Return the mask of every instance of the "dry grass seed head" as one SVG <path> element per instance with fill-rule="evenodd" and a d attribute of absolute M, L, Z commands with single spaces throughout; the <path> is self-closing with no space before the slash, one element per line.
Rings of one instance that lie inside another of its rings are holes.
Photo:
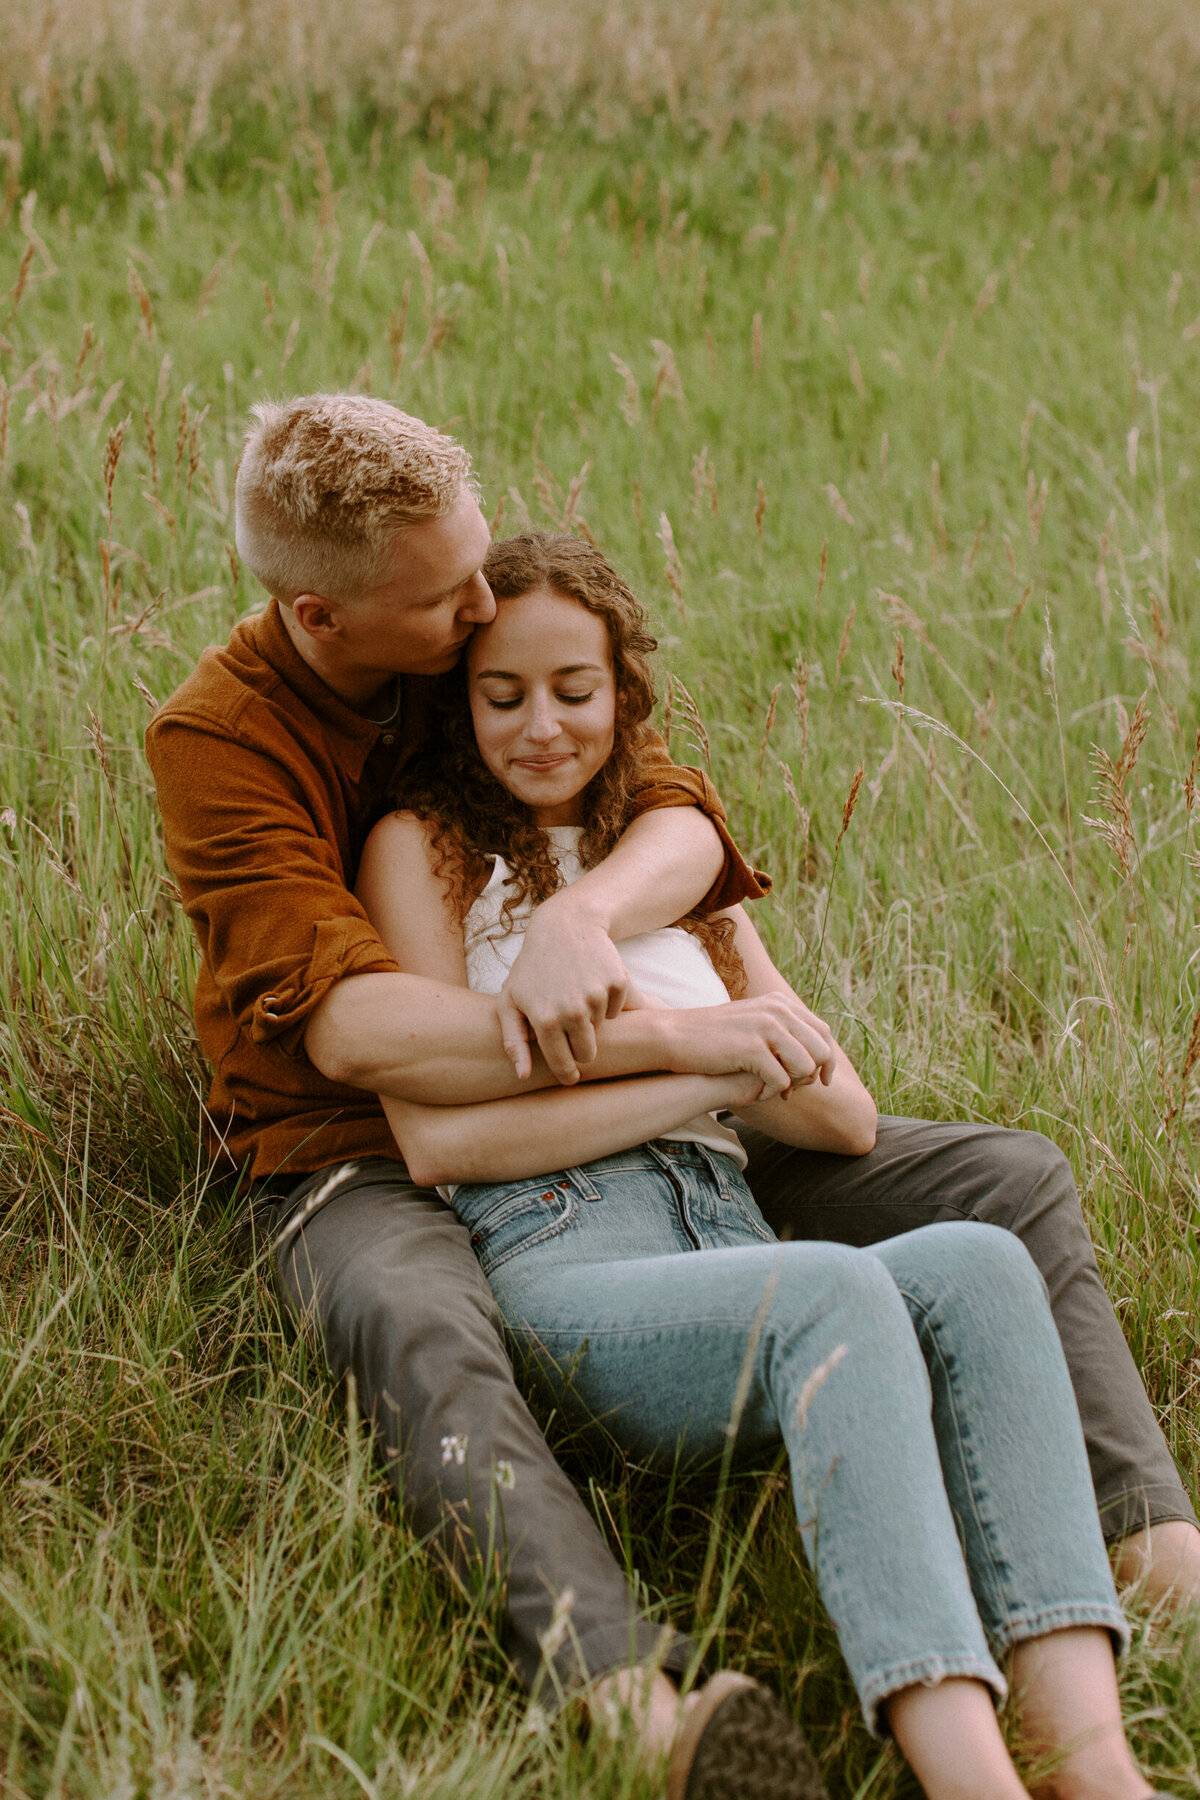
<path fill-rule="evenodd" d="M 860 764 L 854 776 L 844 804 L 841 825 L 835 845 L 835 852 L 842 842 L 853 816 L 858 800 L 864 776 L 864 765 Z"/>
<path fill-rule="evenodd" d="M 666 577 L 681 617 L 687 617 L 683 598 L 683 570 L 671 523 L 666 512 L 661 512 L 656 534 L 663 549 Z"/>
<path fill-rule="evenodd" d="M 1200 728 L 1196 734 L 1196 742 L 1184 784 L 1185 804 L 1186 813 L 1189 819 L 1195 805 L 1197 768 L 1200 764 Z"/>
<path fill-rule="evenodd" d="M 1097 776 L 1097 791 L 1102 817 L 1084 819 L 1110 846 L 1122 875 L 1127 878 L 1131 876 L 1135 844 L 1127 788 L 1136 766 L 1141 745 L 1145 738 L 1149 723 L 1144 692 L 1139 698 L 1132 720 L 1126 720 L 1122 707 L 1121 718 L 1124 727 L 1120 751 L 1115 761 L 1099 746 L 1092 746 L 1092 764 Z"/>

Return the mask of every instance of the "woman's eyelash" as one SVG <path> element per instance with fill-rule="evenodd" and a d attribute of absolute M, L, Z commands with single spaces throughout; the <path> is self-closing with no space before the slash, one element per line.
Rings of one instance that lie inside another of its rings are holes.
<path fill-rule="evenodd" d="M 494 710 L 512 710 L 522 703 L 522 696 L 502 699 L 488 696 L 487 703 Z M 582 705 L 593 698 L 595 690 L 591 690 L 587 693 L 576 695 L 560 694 L 555 697 L 562 703 L 569 705 Z"/>

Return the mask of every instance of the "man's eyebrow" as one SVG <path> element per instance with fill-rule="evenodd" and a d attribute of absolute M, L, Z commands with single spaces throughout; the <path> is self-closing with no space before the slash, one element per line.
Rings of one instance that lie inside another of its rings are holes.
<path fill-rule="evenodd" d="M 551 674 L 560 677 L 585 672 L 600 674 L 606 673 L 603 667 L 589 662 L 583 662 L 556 668 Z M 516 681 L 522 679 L 520 674 L 500 669 L 484 669 L 475 672 L 475 680 L 490 678 Z"/>

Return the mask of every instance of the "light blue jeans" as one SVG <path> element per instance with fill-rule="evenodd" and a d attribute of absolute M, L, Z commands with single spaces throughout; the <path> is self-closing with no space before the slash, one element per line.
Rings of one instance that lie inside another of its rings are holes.
<path fill-rule="evenodd" d="M 564 1399 L 598 1420 L 637 1459 L 718 1458 L 733 1422 L 740 1451 L 786 1444 L 802 1539 L 872 1731 L 881 1729 L 880 1703 L 901 1688 L 957 1676 L 981 1679 L 1000 1700 L 1007 1689 L 998 1662 L 1018 1642 L 1071 1626 L 1105 1627 L 1123 1650 L 1129 1633 L 1112 1584 L 1073 1392 L 1040 1276 L 1020 1243 L 1002 1228 L 970 1223 L 932 1224 L 863 1250 L 831 1242 L 777 1242 L 732 1161 L 691 1144 L 662 1140 L 530 1182 L 460 1187 L 453 1200 L 516 1342 L 531 1352 Z"/>

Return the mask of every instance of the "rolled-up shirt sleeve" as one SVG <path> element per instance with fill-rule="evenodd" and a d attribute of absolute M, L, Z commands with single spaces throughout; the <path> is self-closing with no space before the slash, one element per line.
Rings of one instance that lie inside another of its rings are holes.
<path fill-rule="evenodd" d="M 167 862 L 198 937 L 206 979 L 238 1026 L 256 1043 L 275 1042 L 289 1054 L 299 1051 L 310 1014 L 335 983 L 353 974 L 400 971 L 350 890 L 349 875 L 334 834 L 315 819 L 302 787 L 283 758 L 228 739 L 191 721 L 168 718 L 156 723 L 146 741 L 163 821 Z"/>
<path fill-rule="evenodd" d="M 644 757 L 645 778 L 635 797 L 636 814 L 665 807 L 693 806 L 704 812 L 717 830 L 724 852 L 724 862 L 714 883 L 700 905 L 705 913 L 717 912 L 749 900 L 763 898 L 773 886 L 769 874 L 749 866 L 728 830 L 725 810 L 715 786 L 702 769 L 673 764 L 665 743 L 655 735 Z"/>

